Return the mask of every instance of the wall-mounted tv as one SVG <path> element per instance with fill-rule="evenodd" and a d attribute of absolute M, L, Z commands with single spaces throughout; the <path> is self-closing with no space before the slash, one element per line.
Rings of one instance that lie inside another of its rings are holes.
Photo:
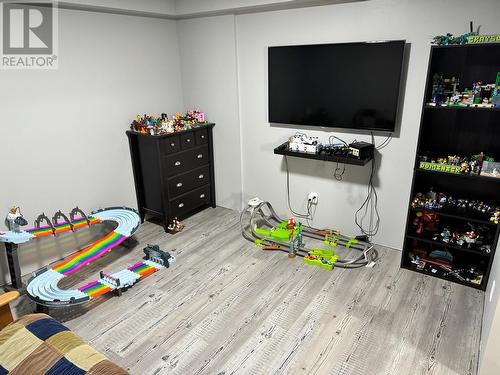
<path fill-rule="evenodd" d="M 269 122 L 276 123 L 384 131 L 393 132 L 395 127 L 404 57 L 405 41 L 396 41 L 309 45 L 268 47 Z"/>

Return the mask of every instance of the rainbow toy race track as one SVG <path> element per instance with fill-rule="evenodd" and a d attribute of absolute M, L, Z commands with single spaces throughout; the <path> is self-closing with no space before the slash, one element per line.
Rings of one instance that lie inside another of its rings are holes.
<path fill-rule="evenodd" d="M 162 268 L 166 268 L 176 259 L 167 253 L 153 251 L 153 257 L 146 254 L 150 258 L 112 275 L 107 275 L 101 272 L 101 279 L 74 290 L 63 290 L 58 287 L 58 283 L 64 278 L 77 272 L 87 265 L 95 261 L 121 244 L 128 238 L 133 235 L 140 225 L 140 219 L 138 214 L 135 210 L 125 207 L 113 207 L 92 212 L 88 218 L 79 218 L 60 224 L 52 226 L 40 227 L 18 232 L 7 232 L 0 236 L 0 242 L 9 242 L 17 244 L 24 243 L 32 239 L 53 235 L 100 223 L 107 221 L 114 222 L 117 226 L 111 233 L 86 247 L 69 258 L 49 269 L 45 268 L 35 273 L 28 283 L 27 288 L 28 296 L 39 305 L 46 306 L 64 306 L 85 303 L 91 299 L 111 291 L 116 291 L 120 292 L 136 283 L 140 279 L 146 277 Z"/>

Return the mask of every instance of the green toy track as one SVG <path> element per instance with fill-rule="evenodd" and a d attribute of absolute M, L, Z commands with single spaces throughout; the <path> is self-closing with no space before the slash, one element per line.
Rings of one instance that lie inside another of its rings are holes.
<path fill-rule="evenodd" d="M 332 270 L 335 266 L 345 268 L 355 268 L 364 266 L 377 259 L 377 252 L 371 244 L 341 234 L 337 231 L 329 229 L 319 229 L 295 223 L 293 229 L 289 228 L 289 222 L 279 218 L 270 203 L 254 199 L 242 213 L 240 219 L 242 234 L 245 238 L 264 250 L 274 250 L 287 252 L 290 258 L 297 256 L 304 257 L 304 263 L 310 265 Z M 342 259 L 333 252 L 333 248 L 337 247 L 359 251 L 361 254 L 351 259 Z M 304 246 L 303 237 L 307 237 L 322 241 L 329 249 L 308 249 Z M 246 215 L 248 221 L 244 220 Z"/>

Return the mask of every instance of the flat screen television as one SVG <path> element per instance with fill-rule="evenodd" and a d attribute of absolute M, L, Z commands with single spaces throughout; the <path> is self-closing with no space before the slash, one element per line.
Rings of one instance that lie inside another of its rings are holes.
<path fill-rule="evenodd" d="M 279 123 L 355 129 L 386 131 L 391 132 L 395 129 L 404 57 L 405 41 L 397 41 L 307 45 L 268 47 L 269 123 Z"/>

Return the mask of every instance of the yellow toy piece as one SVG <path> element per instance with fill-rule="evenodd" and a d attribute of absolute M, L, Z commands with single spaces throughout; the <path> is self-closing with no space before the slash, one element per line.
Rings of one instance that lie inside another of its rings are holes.
<path fill-rule="evenodd" d="M 338 246 L 337 238 L 338 240 L 338 238 L 336 234 L 331 233 L 326 235 L 325 236 L 324 244 L 329 247 L 334 248 Z"/>

